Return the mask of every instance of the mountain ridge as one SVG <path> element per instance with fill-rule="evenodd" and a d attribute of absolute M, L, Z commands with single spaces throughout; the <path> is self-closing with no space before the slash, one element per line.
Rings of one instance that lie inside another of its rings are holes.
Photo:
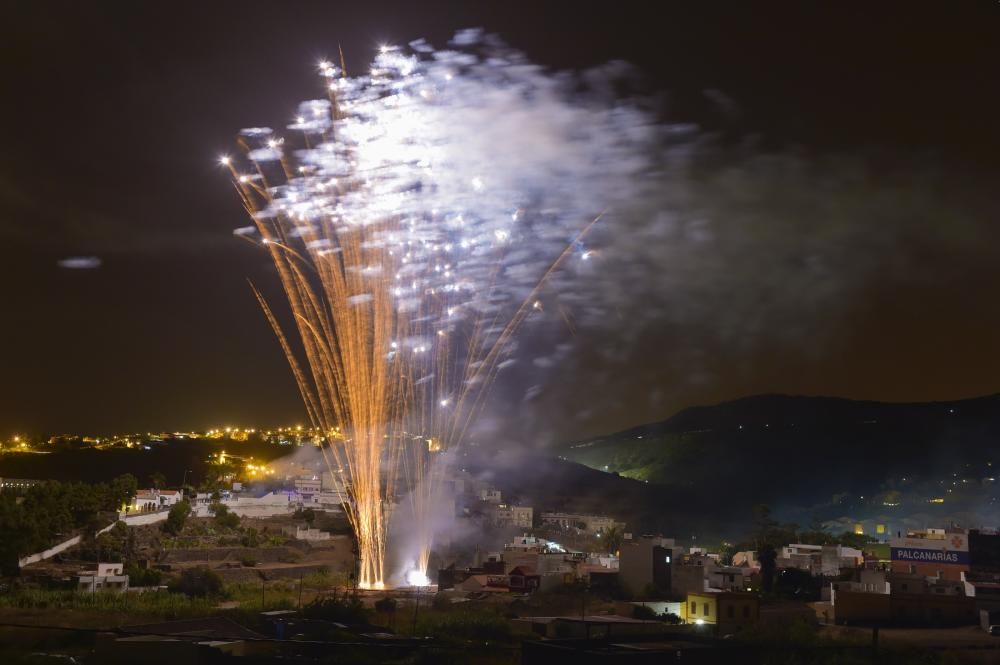
<path fill-rule="evenodd" d="M 755 395 L 714 405 L 685 408 L 666 420 L 560 446 L 556 454 L 568 461 L 658 485 L 678 495 L 690 497 L 691 505 L 678 507 L 720 522 L 747 518 L 754 504 L 766 503 L 784 517 L 801 523 L 878 519 L 903 527 L 916 520 L 953 522 L 953 518 L 1000 521 L 992 463 L 1000 464 L 1000 393 L 960 400 L 892 403 L 815 396 Z"/>

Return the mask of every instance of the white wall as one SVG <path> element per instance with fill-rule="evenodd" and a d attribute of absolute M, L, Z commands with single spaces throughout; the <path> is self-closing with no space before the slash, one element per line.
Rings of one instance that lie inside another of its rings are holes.
<path fill-rule="evenodd" d="M 159 512 L 129 514 L 120 520 L 125 522 L 127 526 L 136 526 L 152 524 L 166 520 L 170 511 L 157 511 Z"/>
<path fill-rule="evenodd" d="M 19 567 L 21 567 L 50 558 L 77 545 L 81 542 L 81 536 L 77 535 L 46 550 L 18 559 Z M 111 530 L 117 522 L 115 522 L 98 531 L 98 535 Z"/>

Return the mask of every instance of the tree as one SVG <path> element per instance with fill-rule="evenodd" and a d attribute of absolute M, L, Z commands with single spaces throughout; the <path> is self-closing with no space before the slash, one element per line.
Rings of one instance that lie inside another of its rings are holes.
<path fill-rule="evenodd" d="M 635 605 L 633 607 L 632 618 L 643 620 L 653 620 L 657 618 L 657 615 L 654 609 L 645 605 Z"/>
<path fill-rule="evenodd" d="M 772 592 L 776 565 L 777 553 L 772 545 L 766 544 L 758 551 L 757 558 L 760 563 L 761 585 L 763 592 L 768 593 Z"/>
<path fill-rule="evenodd" d="M 178 535 L 182 530 L 187 519 L 191 512 L 191 507 L 187 500 L 182 500 L 175 504 L 170 510 L 163 526 L 163 531 L 171 535 Z"/>
<path fill-rule="evenodd" d="M 134 475 L 127 473 L 114 478 L 111 482 L 108 497 L 110 504 L 109 509 L 117 511 L 121 510 L 123 506 L 128 505 L 136 494 L 138 485 L 137 480 Z"/>
<path fill-rule="evenodd" d="M 797 600 L 813 601 L 819 599 L 822 583 L 822 578 L 813 575 L 807 571 L 794 568 L 783 569 L 776 577 L 774 584 L 774 592 L 781 596 Z"/>
<path fill-rule="evenodd" d="M 224 529 L 237 529 L 240 525 L 240 517 L 234 513 L 224 504 L 217 502 L 210 505 L 209 509 L 214 515 L 214 520 L 217 526 Z"/>
<path fill-rule="evenodd" d="M 778 524 L 776 521 L 771 518 L 771 508 L 766 504 L 757 504 L 753 506 L 754 535 L 753 537 L 756 545 L 756 549 L 760 550 L 763 544 L 770 543 L 773 535 L 773 531 Z"/>
<path fill-rule="evenodd" d="M 867 545 L 869 545 L 871 541 L 870 537 L 862 534 L 857 534 L 845 531 L 840 536 L 835 538 L 836 542 L 845 546 L 852 547 L 859 549 L 863 549 Z"/>
<path fill-rule="evenodd" d="M 623 532 L 621 527 L 617 525 L 613 525 L 603 534 L 602 541 L 610 554 L 614 554 L 619 551 L 623 540 Z"/>
<path fill-rule="evenodd" d="M 151 487 L 158 489 L 161 489 L 165 487 L 167 483 L 166 478 L 161 472 L 154 472 L 148 476 L 148 481 Z"/>
<path fill-rule="evenodd" d="M 307 522 L 310 527 L 313 525 L 316 517 L 315 511 L 311 508 L 298 508 L 293 514 L 293 518 L 297 519 L 301 519 Z"/>

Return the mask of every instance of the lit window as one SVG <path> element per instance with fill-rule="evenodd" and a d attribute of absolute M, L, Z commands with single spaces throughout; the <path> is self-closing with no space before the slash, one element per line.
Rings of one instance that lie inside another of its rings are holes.
<path fill-rule="evenodd" d="M 672 556 L 669 555 L 665 556 L 665 563 L 667 563 L 667 564 L 671 563 L 671 557 Z"/>

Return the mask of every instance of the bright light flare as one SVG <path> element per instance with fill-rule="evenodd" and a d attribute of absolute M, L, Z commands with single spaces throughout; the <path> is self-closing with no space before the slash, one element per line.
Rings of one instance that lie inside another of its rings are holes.
<path fill-rule="evenodd" d="M 425 573 L 415 569 L 413 569 L 407 572 L 406 577 L 407 585 L 415 587 L 425 587 L 431 585 L 431 580 Z"/>

